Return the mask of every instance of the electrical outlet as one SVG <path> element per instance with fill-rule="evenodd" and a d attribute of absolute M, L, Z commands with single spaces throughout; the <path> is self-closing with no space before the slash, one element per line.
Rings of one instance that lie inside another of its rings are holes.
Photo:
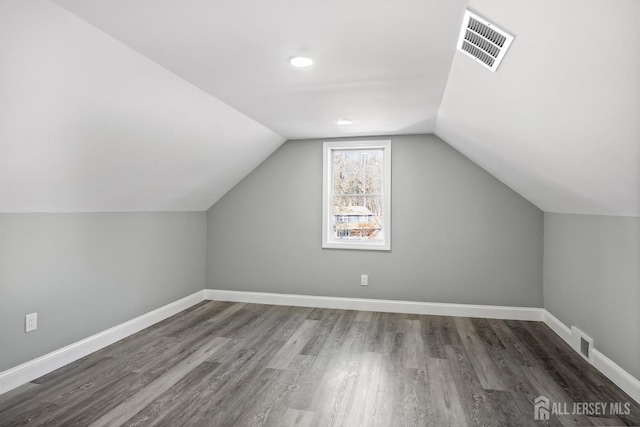
<path fill-rule="evenodd" d="M 361 286 L 368 286 L 368 275 L 361 275 Z"/>
<path fill-rule="evenodd" d="M 37 329 L 37 313 L 26 314 L 25 332 L 28 332 L 33 331 Z"/>

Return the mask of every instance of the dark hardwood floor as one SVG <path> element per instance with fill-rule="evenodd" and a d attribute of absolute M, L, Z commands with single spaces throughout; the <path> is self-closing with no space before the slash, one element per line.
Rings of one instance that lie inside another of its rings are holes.
<path fill-rule="evenodd" d="M 93 426 L 191 426 L 329 426 L 480 425 L 505 426 L 580 425 L 640 425 L 640 406 L 571 350 L 543 323 L 413 315 L 217 302 L 205 302 L 0 397 L 0 425 Z M 610 411 L 597 416 L 552 413 L 548 421 L 534 421 L 534 400 L 541 395 L 571 411 L 573 402 L 600 402 L 629 404 L 630 414 L 612 415 Z"/>

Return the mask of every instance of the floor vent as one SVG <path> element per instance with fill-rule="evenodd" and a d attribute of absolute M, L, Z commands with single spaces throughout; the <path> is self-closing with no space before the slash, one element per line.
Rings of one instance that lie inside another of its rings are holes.
<path fill-rule="evenodd" d="M 591 363 L 592 361 L 593 339 L 580 330 L 573 325 L 571 328 L 572 346 L 576 352 L 577 352 L 584 358 Z"/>
<path fill-rule="evenodd" d="M 484 66 L 494 72 L 502 60 L 514 37 L 501 29 L 470 11 L 466 9 L 458 43 L 458 50 L 471 57 Z"/>
<path fill-rule="evenodd" d="M 590 355 L 590 343 L 582 337 L 580 337 L 580 351 L 583 356 L 588 359 L 589 359 Z"/>

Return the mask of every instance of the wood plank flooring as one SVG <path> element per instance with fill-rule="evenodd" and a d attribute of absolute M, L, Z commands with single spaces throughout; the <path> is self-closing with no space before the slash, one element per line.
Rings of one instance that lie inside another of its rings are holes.
<path fill-rule="evenodd" d="M 542 323 L 276 306 L 208 301 L 194 307 L 0 397 L 0 425 L 89 426 L 332 426 L 445 426 L 640 425 L 640 406 L 571 350 L 558 336 Z M 548 421 L 534 421 L 534 401 L 540 394 L 571 409 L 573 402 L 600 402 L 629 404 L 630 413 L 590 415 L 552 413 Z"/>

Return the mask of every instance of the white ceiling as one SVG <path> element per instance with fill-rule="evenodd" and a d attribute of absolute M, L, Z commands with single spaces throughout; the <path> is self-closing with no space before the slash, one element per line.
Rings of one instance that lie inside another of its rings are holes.
<path fill-rule="evenodd" d="M 206 210 L 235 184 L 267 157 L 283 142 L 283 138 L 52 3 L 45 1 L 10 1 L 0 1 L 0 192 L 0 212 L 57 212 Z"/>
<path fill-rule="evenodd" d="M 517 36 L 498 71 L 494 74 L 454 50 L 457 34 L 467 0 L 408 0 L 400 2 L 377 0 L 273 0 L 265 3 L 253 0 L 127 0 L 0 0 L 0 212 L 205 210 L 287 139 L 386 134 L 435 133 L 545 211 L 640 216 L 640 2 L 636 0 L 471 0 L 470 8 Z M 317 62 L 308 69 L 292 69 L 286 59 L 295 54 L 310 55 Z M 339 127 L 334 122 L 345 117 L 357 121 L 353 126 Z"/>
<path fill-rule="evenodd" d="M 640 1 L 576 0 L 472 0 L 468 7 L 516 36 L 504 60 L 495 74 L 481 67 L 464 54 L 456 53 L 436 124 L 436 134 L 546 212 L 640 216 Z"/>
<path fill-rule="evenodd" d="M 467 0 L 432 1 L 404 0 L 400 3 L 386 0 L 239 0 L 227 1 L 195 0 L 55 0 L 62 6 L 169 70 L 288 139 L 319 138 L 332 136 L 421 133 L 432 133 L 454 51 L 458 29 Z M 296 54 L 313 57 L 315 64 L 307 69 L 293 69 L 287 59 Z M 357 122 L 348 128 L 340 128 L 335 122 L 345 116 Z"/>

